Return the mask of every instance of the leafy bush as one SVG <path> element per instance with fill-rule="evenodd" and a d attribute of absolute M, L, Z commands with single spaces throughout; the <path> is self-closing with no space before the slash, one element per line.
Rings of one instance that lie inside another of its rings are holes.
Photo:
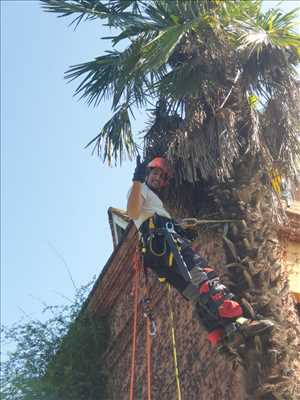
<path fill-rule="evenodd" d="M 101 357 L 104 351 L 107 334 L 106 324 L 104 318 L 95 318 L 82 306 L 90 287 L 90 283 L 77 291 L 74 301 L 70 305 L 58 306 L 48 306 L 42 311 L 51 313 L 51 317 L 44 322 L 36 320 L 28 320 L 24 322 L 20 322 L 10 327 L 2 327 L 2 344 L 13 343 L 14 347 L 13 351 L 8 352 L 6 359 L 1 363 L 1 400 L 95 400 L 105 399 L 105 378 L 101 365 Z"/>

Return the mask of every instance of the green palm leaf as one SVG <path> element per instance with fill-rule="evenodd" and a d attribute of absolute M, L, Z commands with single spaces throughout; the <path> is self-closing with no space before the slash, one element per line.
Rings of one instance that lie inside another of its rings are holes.
<path fill-rule="evenodd" d="M 80 95 L 80 98 L 85 98 L 88 104 L 92 104 L 96 106 L 104 99 L 112 98 L 112 106 L 113 110 L 117 109 L 121 100 L 130 104 L 134 104 L 140 107 L 144 106 L 147 102 L 146 94 L 149 95 L 152 85 L 149 78 L 145 74 L 140 72 L 139 70 L 143 41 L 137 40 L 122 52 L 116 51 L 107 52 L 106 55 L 98 57 L 93 61 L 77 65 L 70 68 L 65 75 L 70 81 L 85 76 L 75 91 L 75 95 Z"/>
<path fill-rule="evenodd" d="M 183 123 L 205 136 L 207 126 L 213 127 L 211 120 L 223 112 L 222 129 L 208 135 L 207 143 L 213 142 L 210 148 L 203 151 L 203 157 L 196 160 L 200 171 L 208 159 L 220 155 L 219 159 L 224 159 L 224 150 L 226 146 L 220 147 L 231 136 L 247 147 L 247 141 L 253 135 L 248 132 L 258 132 L 256 103 L 265 104 L 275 96 L 279 99 L 284 93 L 291 92 L 295 86 L 293 71 L 300 59 L 300 41 L 295 21 L 297 10 L 285 14 L 276 8 L 264 14 L 261 9 L 262 0 L 233 1 L 197 0 L 41 0 L 45 11 L 55 12 L 61 16 L 76 16 L 75 23 L 88 19 L 103 18 L 113 30 L 112 36 L 104 38 L 111 40 L 114 50 L 109 51 L 91 61 L 70 67 L 66 74 L 68 80 L 81 80 L 74 93 L 91 105 L 98 106 L 102 100 L 109 98 L 114 115 L 104 126 L 97 137 L 90 142 L 104 159 L 111 163 L 113 159 L 121 161 L 124 154 L 132 158 L 136 148 L 131 128 L 129 114 L 133 108 L 144 109 L 163 99 L 166 117 L 175 115 L 180 106 L 182 118 L 187 118 Z M 287 137 L 290 143 L 293 135 L 286 135 L 286 126 L 295 122 L 291 115 L 288 123 L 282 124 L 281 137 Z M 255 135 L 255 152 L 259 147 L 259 136 Z M 197 114 L 198 122 L 194 124 L 188 120 Z M 230 170 L 235 154 L 226 168 Z M 117 46 L 121 41 L 124 46 L 119 50 Z M 218 174 L 225 173 L 220 166 Z M 286 112 L 281 118 L 288 119 Z M 235 137 L 240 126 L 239 137 Z M 248 118 L 247 123 L 240 122 Z M 237 128 L 232 121 L 237 121 Z"/>
<path fill-rule="evenodd" d="M 296 18 L 299 12 L 300 8 L 297 8 L 287 14 L 283 14 L 280 10 L 273 9 L 266 13 L 258 15 L 256 19 L 249 19 L 246 21 L 237 20 L 236 25 L 240 50 L 247 50 L 249 55 L 255 53 L 257 57 L 265 46 L 276 47 L 281 49 L 288 48 L 295 48 L 298 52 L 300 48 L 300 36 L 297 32 L 297 27 L 299 26 L 296 22 Z"/>
<path fill-rule="evenodd" d="M 285 85 L 284 80 L 287 75 L 291 77 L 295 76 L 295 66 L 300 62 L 300 36 L 297 32 L 297 26 L 296 19 L 299 9 L 296 9 L 286 14 L 277 9 L 272 9 L 264 14 L 259 13 L 244 20 L 234 20 L 228 29 L 233 36 L 237 46 L 237 51 L 243 67 L 243 75 L 242 80 L 246 87 L 264 97 L 269 99 L 273 92 L 277 90 L 280 85 Z"/>
<path fill-rule="evenodd" d="M 80 14 L 70 24 L 76 23 L 76 27 L 82 20 L 91 20 L 99 18 L 106 18 L 109 14 L 109 10 L 101 1 L 97 0 L 41 0 L 43 10 L 49 12 L 60 14 L 59 17 L 67 17 L 73 14 Z"/>
<path fill-rule="evenodd" d="M 102 99 L 108 99 L 114 92 L 115 80 L 119 73 L 119 69 L 121 53 L 117 51 L 109 51 L 106 55 L 98 57 L 93 61 L 73 66 L 66 72 L 66 78 L 71 81 L 85 75 L 85 77 L 75 91 L 75 95 L 80 95 L 80 98 L 87 98 L 88 104 L 98 105 Z"/>
<path fill-rule="evenodd" d="M 162 65 L 167 63 L 170 56 L 184 35 L 188 31 L 193 27 L 193 23 L 187 23 L 189 24 L 177 25 L 173 26 L 161 32 L 143 48 L 143 55 L 144 59 L 141 64 L 141 68 L 145 71 L 156 70 L 162 66 Z"/>
<path fill-rule="evenodd" d="M 131 8 L 131 12 L 137 14 L 141 14 L 141 9 L 146 5 L 146 1 L 138 0 L 109 0 L 109 5 L 114 12 L 118 13 L 122 13 L 125 9 Z"/>
<path fill-rule="evenodd" d="M 165 74 L 154 86 L 161 95 L 161 96 L 169 98 L 175 103 L 189 97 L 198 97 L 203 89 L 202 84 L 212 87 L 216 87 L 218 84 L 218 79 L 212 79 L 212 70 L 208 71 L 204 66 L 198 63 L 193 64 L 192 62 L 180 64 L 170 71 Z"/>
<path fill-rule="evenodd" d="M 118 160 L 121 164 L 123 160 L 127 155 L 129 159 L 132 159 L 136 154 L 137 147 L 133 139 L 133 135 L 128 111 L 129 109 L 128 104 L 123 104 L 117 112 L 113 116 L 103 127 L 98 135 L 87 144 L 86 147 L 94 144 L 94 151 L 97 151 L 98 155 L 102 155 L 103 161 L 107 161 L 110 166 L 113 160 L 117 163 Z"/>

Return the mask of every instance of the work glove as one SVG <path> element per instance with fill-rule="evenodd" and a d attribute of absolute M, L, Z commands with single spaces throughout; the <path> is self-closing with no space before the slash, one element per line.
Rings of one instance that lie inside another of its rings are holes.
<path fill-rule="evenodd" d="M 136 161 L 136 166 L 133 177 L 132 181 L 138 181 L 142 183 L 146 182 L 145 181 L 147 166 L 147 162 L 145 161 L 141 162 L 140 154 L 139 156 L 138 154 Z"/>

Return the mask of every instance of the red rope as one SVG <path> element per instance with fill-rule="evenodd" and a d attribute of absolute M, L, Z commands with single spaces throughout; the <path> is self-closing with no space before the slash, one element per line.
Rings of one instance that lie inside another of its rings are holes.
<path fill-rule="evenodd" d="M 151 400 L 151 393 L 152 377 L 151 373 L 152 369 L 151 362 L 151 354 L 152 340 L 150 332 L 151 328 L 151 324 L 149 318 L 147 318 L 146 346 L 147 352 L 147 390 L 148 400 Z"/>
<path fill-rule="evenodd" d="M 133 263 L 133 289 L 132 291 L 134 296 L 133 303 L 133 314 L 132 337 L 132 343 L 131 366 L 130 393 L 129 400 L 134 400 L 134 385 L 135 381 L 136 361 L 136 352 L 137 330 L 138 303 L 139 289 L 140 273 L 141 267 L 139 250 L 137 250 L 134 256 Z M 152 400 L 152 363 L 151 356 L 152 342 L 151 331 L 152 327 L 151 322 L 149 318 L 147 318 L 146 327 L 146 342 L 147 364 L 147 400 Z M 145 296 L 147 299 L 148 297 L 147 277 L 145 276 L 145 284 L 144 288 Z"/>
<path fill-rule="evenodd" d="M 144 315 L 146 316 L 146 352 L 147 382 L 147 400 L 151 400 L 152 396 L 152 361 L 151 357 L 153 328 L 153 322 L 149 317 L 148 315 Z M 147 299 L 147 301 L 150 301 L 149 295 L 148 282 L 148 274 L 146 269 L 143 264 L 143 262 L 141 262 L 141 270 L 143 270 L 144 274 L 144 299 Z M 147 311 L 149 311 L 150 305 L 151 304 L 147 304 Z M 138 259 L 141 260 L 141 258 Z"/>
<path fill-rule="evenodd" d="M 132 330 L 133 334 L 132 339 L 132 343 L 131 366 L 131 370 L 130 391 L 130 400 L 134 400 L 134 385 L 136 365 L 136 347 L 137 329 L 137 325 L 138 303 L 138 299 L 139 277 L 139 271 L 140 273 L 139 264 L 139 255 L 137 251 L 134 256 L 133 263 L 134 274 L 133 275 L 133 292 L 134 296 L 133 307 L 133 323 Z"/>

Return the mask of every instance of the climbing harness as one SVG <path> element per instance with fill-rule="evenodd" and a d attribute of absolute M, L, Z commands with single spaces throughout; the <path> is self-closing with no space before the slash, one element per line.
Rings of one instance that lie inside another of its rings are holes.
<path fill-rule="evenodd" d="M 167 254 L 169 252 L 168 256 L 169 260 L 175 258 L 175 267 L 179 275 L 183 277 L 185 281 L 190 282 L 192 278 L 185 262 L 179 250 L 179 246 L 175 237 L 176 233 L 173 222 L 166 218 L 161 217 L 156 214 L 152 217 L 151 217 L 146 221 L 147 225 L 143 224 L 141 228 L 143 244 L 143 250 L 144 254 L 148 245 L 150 251 L 156 256 L 160 257 Z M 163 237 L 163 250 L 159 252 L 153 249 L 153 242 L 157 236 L 157 235 Z M 156 222 L 157 222 L 159 221 L 158 227 Z"/>
<path fill-rule="evenodd" d="M 164 229 L 162 229 L 163 234 L 169 246 L 171 253 L 169 260 L 173 258 L 174 256 L 175 261 L 175 265 L 176 265 L 179 273 L 186 281 L 190 281 L 193 279 L 192 278 L 185 262 L 180 252 L 177 244 L 174 239 L 173 234 L 175 234 L 174 226 L 172 222 L 167 222 Z"/>

